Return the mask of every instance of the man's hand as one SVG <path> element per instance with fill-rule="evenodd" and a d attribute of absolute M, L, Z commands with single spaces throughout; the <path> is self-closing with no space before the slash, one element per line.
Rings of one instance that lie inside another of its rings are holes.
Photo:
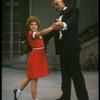
<path fill-rule="evenodd" d="M 53 23 L 53 28 L 56 30 L 60 30 L 64 27 L 62 22 L 58 19 L 55 20 L 57 21 Z"/>

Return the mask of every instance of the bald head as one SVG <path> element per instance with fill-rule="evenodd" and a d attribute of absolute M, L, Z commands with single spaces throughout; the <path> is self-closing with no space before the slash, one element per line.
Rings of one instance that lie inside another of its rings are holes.
<path fill-rule="evenodd" d="M 65 7 L 64 0 L 53 0 L 53 5 L 55 9 L 59 12 L 63 12 L 62 11 L 64 8 Z"/>

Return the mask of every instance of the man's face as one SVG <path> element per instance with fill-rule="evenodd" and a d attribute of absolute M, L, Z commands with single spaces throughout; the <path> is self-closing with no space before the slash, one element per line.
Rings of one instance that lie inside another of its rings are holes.
<path fill-rule="evenodd" d="M 54 0 L 53 3 L 53 5 L 56 10 L 56 11 L 61 12 L 65 6 L 63 0 Z"/>

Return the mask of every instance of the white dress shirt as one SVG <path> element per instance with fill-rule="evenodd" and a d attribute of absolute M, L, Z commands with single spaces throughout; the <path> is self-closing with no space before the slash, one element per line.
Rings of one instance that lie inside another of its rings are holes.
<path fill-rule="evenodd" d="M 62 22 L 64 27 L 63 28 L 60 32 L 59 30 L 60 35 L 59 33 L 59 39 L 61 39 L 63 37 L 62 32 L 62 31 L 67 30 L 67 24 L 64 22 Z M 62 19 L 63 15 L 62 14 L 59 18 L 60 21 L 62 21 Z M 63 10 L 67 9 L 67 7 L 63 7 L 65 8 Z"/>

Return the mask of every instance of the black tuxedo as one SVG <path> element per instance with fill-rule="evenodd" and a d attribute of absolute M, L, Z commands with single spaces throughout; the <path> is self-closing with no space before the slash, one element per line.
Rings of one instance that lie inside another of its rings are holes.
<path fill-rule="evenodd" d="M 80 49 L 80 44 L 78 34 L 78 22 L 79 12 L 77 8 L 73 8 L 75 9 L 66 9 L 63 14 L 62 22 L 63 22 L 67 23 L 68 29 L 64 31 L 62 31 L 63 36 L 61 40 L 59 38 L 59 31 L 53 31 L 50 33 L 44 36 L 44 40 L 48 40 L 52 37 L 54 36 L 55 41 L 56 53 L 57 54 L 59 54 L 60 47 L 62 50 L 62 44 L 65 49 L 65 52 L 67 50 L 76 49 Z M 60 46 L 61 43 L 61 48 Z"/>
<path fill-rule="evenodd" d="M 85 81 L 82 73 L 81 70 L 79 62 L 79 52 L 81 48 L 78 34 L 78 26 L 79 12 L 78 8 L 74 7 L 76 8 L 69 9 L 67 8 L 63 13 L 62 22 L 65 22 L 67 25 L 67 30 L 62 31 L 63 38 L 59 39 L 59 31 L 53 31 L 45 36 L 44 39 L 45 40 L 47 40 L 54 36 L 56 52 L 56 54 L 59 54 L 60 56 L 61 76 L 62 74 L 62 92 L 63 90 L 62 98 L 65 100 L 70 100 L 71 92 L 71 79 L 72 79 L 74 84 L 76 93 L 78 98 L 78 100 L 89 100 L 85 84 Z"/>

